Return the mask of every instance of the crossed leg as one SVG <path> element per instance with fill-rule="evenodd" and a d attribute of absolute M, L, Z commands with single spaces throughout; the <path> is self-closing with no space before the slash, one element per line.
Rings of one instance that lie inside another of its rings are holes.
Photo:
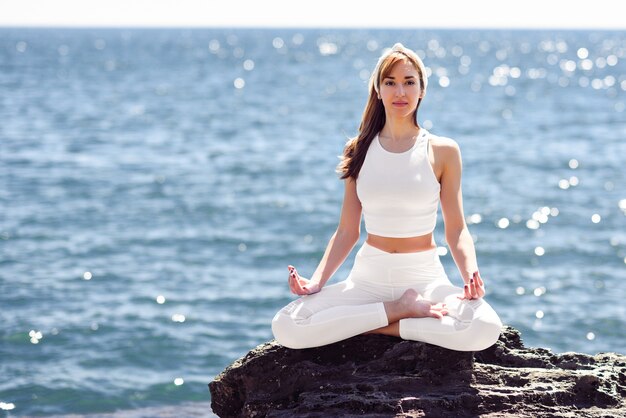
<path fill-rule="evenodd" d="M 413 289 L 406 289 L 399 298 L 394 299 L 394 289 L 380 286 L 370 286 L 362 283 L 356 284 L 348 279 L 336 284 L 325 287 L 319 293 L 305 296 L 293 301 L 278 312 L 272 322 L 272 330 L 277 341 L 283 345 L 292 348 L 305 348 L 323 345 L 338 341 L 376 329 L 385 327 L 406 318 L 421 318 L 430 317 L 434 320 L 439 320 L 448 313 L 444 303 L 432 303 L 426 300 Z"/>

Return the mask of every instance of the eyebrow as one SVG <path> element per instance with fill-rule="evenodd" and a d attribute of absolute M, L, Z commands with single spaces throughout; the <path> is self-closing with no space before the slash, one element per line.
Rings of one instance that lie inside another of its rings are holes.
<path fill-rule="evenodd" d="M 414 78 L 416 77 L 413 76 L 405 76 L 405 79 Z M 395 79 L 395 77 L 391 76 L 386 76 L 385 78 Z"/>

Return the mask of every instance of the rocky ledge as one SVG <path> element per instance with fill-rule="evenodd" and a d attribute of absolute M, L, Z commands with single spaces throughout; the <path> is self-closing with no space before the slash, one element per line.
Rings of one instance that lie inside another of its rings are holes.
<path fill-rule="evenodd" d="M 323 347 L 300 350 L 287 349 L 272 341 L 259 346 L 227 368 L 209 384 L 213 410 L 219 417 L 281 417 L 304 416 L 314 417 L 387 416 L 414 417 L 474 417 L 539 416 L 562 417 L 626 417 L 626 356 L 613 353 L 601 353 L 595 356 L 570 352 L 557 355 L 544 348 L 525 348 L 518 330 L 505 326 L 497 343 L 481 352 L 458 352 L 423 343 L 378 335 L 359 336 Z"/>

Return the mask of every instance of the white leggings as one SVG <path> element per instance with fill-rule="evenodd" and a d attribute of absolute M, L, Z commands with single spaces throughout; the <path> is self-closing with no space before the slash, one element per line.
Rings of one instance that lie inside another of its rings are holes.
<path fill-rule="evenodd" d="M 272 320 L 272 329 L 275 339 L 284 346 L 298 349 L 322 346 L 389 325 L 383 302 L 396 300 L 408 289 L 413 288 L 425 299 L 435 302 L 445 302 L 449 313 L 441 319 L 431 317 L 421 318 L 407 318 L 399 321 L 399 332 L 402 339 L 421 341 L 459 351 L 480 351 L 494 344 L 499 337 L 502 324 L 497 314 L 484 298 L 460 301 L 457 296 L 463 294 L 463 289 L 452 285 L 447 276 L 435 249 L 410 253 L 387 253 L 364 242 L 357 253 L 352 270 L 344 281 L 325 287 L 318 293 L 304 296 L 290 303 L 278 312 Z"/>

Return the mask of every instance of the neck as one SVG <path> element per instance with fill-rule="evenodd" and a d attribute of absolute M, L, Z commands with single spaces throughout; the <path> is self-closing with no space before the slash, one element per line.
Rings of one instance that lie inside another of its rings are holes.
<path fill-rule="evenodd" d="M 387 119 L 387 121 L 381 131 L 379 135 L 390 139 L 394 141 L 402 142 L 413 138 L 418 135 L 421 129 L 414 125 L 413 120 L 405 121 L 395 121 Z"/>

